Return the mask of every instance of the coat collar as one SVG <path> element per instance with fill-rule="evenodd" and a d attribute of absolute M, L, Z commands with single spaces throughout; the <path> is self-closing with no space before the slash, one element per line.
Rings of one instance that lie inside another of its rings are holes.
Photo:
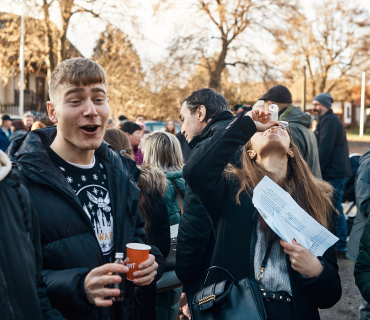
<path fill-rule="evenodd" d="M 333 113 L 333 110 L 331 109 L 329 109 L 324 115 L 320 116 L 319 120 L 320 118 L 320 120 L 324 117 L 328 115 Z"/>
<path fill-rule="evenodd" d="M 78 198 L 75 194 L 70 186 L 66 181 L 64 176 L 53 163 L 48 154 L 46 149 L 54 140 L 58 129 L 54 126 L 48 127 L 30 132 L 24 139 L 17 140 L 12 143 L 8 150 L 8 154 L 13 162 L 16 163 L 20 171 L 28 178 L 36 182 L 50 186 L 58 190 L 70 199 L 76 206 L 80 207 L 80 203 Z M 136 167 L 135 162 L 127 158 L 123 158 L 119 153 L 114 151 L 104 140 L 100 147 L 94 152 L 101 160 L 104 166 L 113 172 L 114 175 L 125 174 L 133 180 L 138 179 L 140 172 Z"/>
<path fill-rule="evenodd" d="M 223 126 L 219 123 L 222 121 L 222 122 L 231 120 L 234 116 L 230 111 L 222 111 L 214 117 L 211 120 L 203 130 L 201 134 L 194 137 L 189 143 L 189 147 L 192 149 L 200 142 L 208 138 L 214 134 L 214 131 L 216 131 Z"/>

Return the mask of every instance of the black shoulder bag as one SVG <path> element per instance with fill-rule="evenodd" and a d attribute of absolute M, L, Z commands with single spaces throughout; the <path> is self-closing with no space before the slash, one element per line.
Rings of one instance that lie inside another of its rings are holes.
<path fill-rule="evenodd" d="M 266 320 L 267 318 L 260 287 L 259 282 L 263 277 L 263 273 L 266 268 L 268 257 L 272 247 L 272 242 L 267 247 L 258 277 L 258 281 L 254 278 L 247 278 L 237 281 L 234 278 L 226 269 L 217 266 L 213 266 L 206 270 L 202 277 L 202 290 L 195 294 L 192 304 L 193 320 L 246 320 Z M 204 287 L 206 280 L 210 271 L 216 269 L 220 269 L 229 275 L 230 279 Z"/>

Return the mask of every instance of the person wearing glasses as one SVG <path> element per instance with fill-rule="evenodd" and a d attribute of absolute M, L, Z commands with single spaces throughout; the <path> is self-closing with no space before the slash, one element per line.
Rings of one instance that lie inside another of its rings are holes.
<path fill-rule="evenodd" d="M 318 123 L 315 132 L 318 144 L 320 165 L 322 176 L 324 180 L 329 182 L 333 187 L 335 191 L 333 199 L 333 203 L 336 209 L 339 213 L 336 226 L 337 236 L 339 240 L 336 245 L 337 255 L 345 257 L 347 249 L 347 245 L 348 229 L 346 220 L 343 212 L 342 201 L 345 186 L 351 174 L 351 168 L 349 156 L 349 152 L 345 129 L 337 115 L 333 113 L 332 107 L 333 99 L 330 93 L 322 93 L 314 97 L 312 104 Z"/>
<path fill-rule="evenodd" d="M 316 177 L 321 178 L 321 174 L 318 150 L 317 142 L 314 134 L 311 129 L 312 123 L 312 116 L 307 112 L 303 112 L 301 107 L 293 105 L 291 92 L 285 86 L 277 85 L 268 90 L 260 99 L 264 101 L 264 108 L 266 111 L 271 104 L 276 104 L 279 108 L 279 119 L 289 123 L 294 143 L 298 148 L 303 158 L 307 163 L 311 169 L 312 172 Z"/>
<path fill-rule="evenodd" d="M 277 123 L 269 120 L 268 112 L 258 109 L 245 114 L 240 113 L 226 126 L 201 145 L 184 166 L 183 175 L 188 185 L 202 204 L 212 223 L 216 239 L 211 265 L 221 267 L 229 271 L 236 281 L 249 277 L 257 278 L 268 247 L 271 249 L 268 255 L 266 268 L 260 284 L 264 291 L 264 303 L 268 320 L 320 320 L 319 309 L 330 308 L 338 302 L 341 296 L 341 287 L 335 250 L 335 246 L 330 247 L 321 257 L 316 257 L 311 251 L 292 239 L 290 243 L 281 240 L 266 224 L 252 203 L 253 191 L 256 186 L 266 175 L 290 194 L 299 205 L 319 223 L 328 228 L 333 206 L 331 202 L 332 188 L 329 183 L 315 177 L 304 160 L 293 141 L 288 128 L 274 127 Z M 244 145 L 240 168 L 228 164 L 240 145 Z M 226 276 L 222 272 L 211 273 L 207 277 L 207 285 L 224 281 Z M 200 109 L 194 114 L 200 118 L 204 117 Z"/>

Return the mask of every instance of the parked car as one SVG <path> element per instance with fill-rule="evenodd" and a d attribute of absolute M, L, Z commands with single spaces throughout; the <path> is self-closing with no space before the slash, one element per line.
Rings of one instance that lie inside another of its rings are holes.
<path fill-rule="evenodd" d="M 146 129 L 152 132 L 163 131 L 161 132 L 165 131 L 165 126 L 166 122 L 164 121 L 145 121 Z M 179 124 L 175 122 L 176 132 L 177 133 L 181 132 L 181 128 Z"/>

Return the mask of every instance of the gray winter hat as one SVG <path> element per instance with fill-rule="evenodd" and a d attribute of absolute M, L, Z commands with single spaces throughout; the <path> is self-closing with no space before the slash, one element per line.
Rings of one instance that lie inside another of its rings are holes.
<path fill-rule="evenodd" d="M 315 96 L 313 100 L 315 100 L 319 102 L 324 106 L 330 109 L 331 109 L 332 104 L 334 101 L 330 93 L 322 93 L 316 96 Z"/>

